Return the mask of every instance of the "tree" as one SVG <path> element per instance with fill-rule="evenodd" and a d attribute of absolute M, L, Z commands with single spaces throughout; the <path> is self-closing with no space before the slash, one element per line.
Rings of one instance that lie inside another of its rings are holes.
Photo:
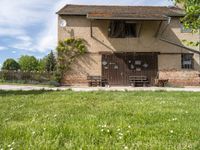
<path fill-rule="evenodd" d="M 46 56 L 43 58 L 38 60 L 38 71 L 46 71 L 46 70 L 47 56 L 46 58 Z"/>
<path fill-rule="evenodd" d="M 183 22 L 185 27 L 187 28 L 191 28 L 194 32 L 198 32 L 200 28 L 200 0 L 175 0 L 178 4 L 183 6 L 185 10 L 186 14 L 184 18 L 182 19 L 182 23 Z"/>
<path fill-rule="evenodd" d="M 193 33 L 198 33 L 200 30 L 200 0 L 173 0 L 177 5 L 184 9 L 186 14 L 181 20 L 181 21 L 186 29 L 192 29 Z M 189 46 L 200 46 L 200 41 L 195 42 L 193 41 L 183 40 L 182 42 L 188 45 Z"/>
<path fill-rule="evenodd" d="M 2 68 L 2 70 L 19 70 L 20 69 L 20 65 L 17 63 L 19 62 L 17 62 L 13 59 L 6 59 L 8 60 L 4 61 Z"/>
<path fill-rule="evenodd" d="M 55 71 L 56 65 L 56 59 L 54 54 L 53 51 L 51 51 L 46 58 L 46 70 L 49 71 Z"/>
<path fill-rule="evenodd" d="M 38 60 L 33 56 L 24 55 L 19 58 L 19 63 L 21 67 L 21 70 L 26 71 L 34 71 L 38 70 Z"/>

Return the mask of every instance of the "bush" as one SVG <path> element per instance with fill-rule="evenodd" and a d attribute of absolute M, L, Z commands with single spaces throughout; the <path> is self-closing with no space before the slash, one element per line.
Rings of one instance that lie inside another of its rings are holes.
<path fill-rule="evenodd" d="M 17 62 L 13 59 L 6 59 L 8 60 L 4 61 L 3 65 L 2 70 L 19 70 L 20 69 L 20 65 L 17 63 L 19 62 Z"/>

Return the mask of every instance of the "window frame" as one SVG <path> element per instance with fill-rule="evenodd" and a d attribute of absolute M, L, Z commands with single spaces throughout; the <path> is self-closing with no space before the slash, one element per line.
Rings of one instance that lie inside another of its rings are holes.
<path fill-rule="evenodd" d="M 112 30 L 111 27 L 112 29 L 111 22 L 110 20 L 110 24 L 108 30 L 108 37 L 111 38 L 138 38 L 138 24 L 140 23 L 132 22 L 128 22 L 128 20 L 123 20 L 124 28 L 123 33 L 124 31 L 124 36 L 122 32 L 121 34 L 123 35 L 120 35 L 117 37 L 111 35 L 110 32 L 112 32 Z M 127 34 L 127 31 L 130 29 L 131 24 L 133 28 L 134 26 L 133 31 L 132 33 L 135 33 L 131 35 L 131 34 Z M 117 23 L 118 22 L 120 21 L 118 20 L 112 20 L 112 21 Z M 128 26 L 129 28 L 127 28 Z"/>
<path fill-rule="evenodd" d="M 193 70 L 194 68 L 194 54 L 190 53 L 183 53 L 185 54 L 181 54 L 181 67 L 182 69 Z M 186 62 L 187 61 L 191 61 L 191 64 L 184 64 L 184 60 Z M 190 56 L 190 60 L 189 58 Z"/>

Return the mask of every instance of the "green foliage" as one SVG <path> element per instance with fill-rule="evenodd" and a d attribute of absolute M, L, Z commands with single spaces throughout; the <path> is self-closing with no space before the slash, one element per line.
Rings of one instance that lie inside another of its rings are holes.
<path fill-rule="evenodd" d="M 186 15 L 181 20 L 181 21 L 186 29 L 192 29 L 193 33 L 199 33 L 200 25 L 200 0 L 172 0 L 174 1 L 180 5 L 185 9 Z M 198 42 L 183 40 L 182 42 L 188 46 L 196 46 L 194 47 L 200 46 L 200 42 L 198 40 Z"/>
<path fill-rule="evenodd" d="M 36 70 L 41 71 L 46 71 L 46 67 L 47 57 L 45 57 L 43 58 L 38 60 L 38 68 L 37 66 L 38 69 Z"/>
<path fill-rule="evenodd" d="M 56 59 L 54 54 L 52 50 L 49 55 L 48 53 L 48 56 L 46 58 L 46 63 L 45 67 L 48 72 L 51 71 L 55 71 L 56 67 Z"/>
<path fill-rule="evenodd" d="M 6 59 L 8 60 L 4 61 L 2 68 L 2 70 L 19 70 L 20 69 L 20 65 L 17 63 L 19 62 L 17 62 L 13 59 Z"/>
<path fill-rule="evenodd" d="M 184 18 L 182 20 L 184 24 L 185 28 L 189 28 L 193 30 L 193 32 L 198 32 L 198 31 L 200 28 L 200 0 L 176 0 L 176 2 L 182 4 L 184 7 L 186 14 Z"/>
<path fill-rule="evenodd" d="M 26 71 L 34 71 L 38 70 L 38 60 L 33 56 L 24 55 L 19 58 L 19 63 L 21 67 L 21 70 Z"/>
<path fill-rule="evenodd" d="M 18 150 L 24 149 L 53 150 L 63 150 L 67 149 L 72 150 L 135 150 L 199 150 L 200 138 L 200 99 L 199 101 L 200 93 L 184 92 L 83 92 L 61 91 L 56 92 L 40 90 L 41 91 L 0 91 L 0 128 L 0 148 L 5 150 L 9 149 Z"/>
<path fill-rule="evenodd" d="M 63 75 L 64 75 L 65 72 L 70 69 L 71 66 L 78 57 L 85 54 L 87 50 L 86 45 L 86 41 L 82 39 L 77 39 L 72 38 L 68 39 L 63 40 L 65 41 L 60 41 L 57 47 L 58 59 L 58 61 L 57 72 L 61 72 L 58 74 Z M 61 76 L 60 78 L 62 78 Z"/>

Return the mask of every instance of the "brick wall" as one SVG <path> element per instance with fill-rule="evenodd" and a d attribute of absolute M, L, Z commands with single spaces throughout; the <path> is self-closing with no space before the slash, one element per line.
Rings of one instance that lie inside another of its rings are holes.
<path fill-rule="evenodd" d="M 167 79 L 169 80 L 169 84 L 179 86 L 200 86 L 200 72 L 198 71 L 194 71 L 190 70 L 192 71 L 187 70 L 183 71 L 170 70 L 161 70 L 163 71 L 159 71 L 159 79 Z"/>

